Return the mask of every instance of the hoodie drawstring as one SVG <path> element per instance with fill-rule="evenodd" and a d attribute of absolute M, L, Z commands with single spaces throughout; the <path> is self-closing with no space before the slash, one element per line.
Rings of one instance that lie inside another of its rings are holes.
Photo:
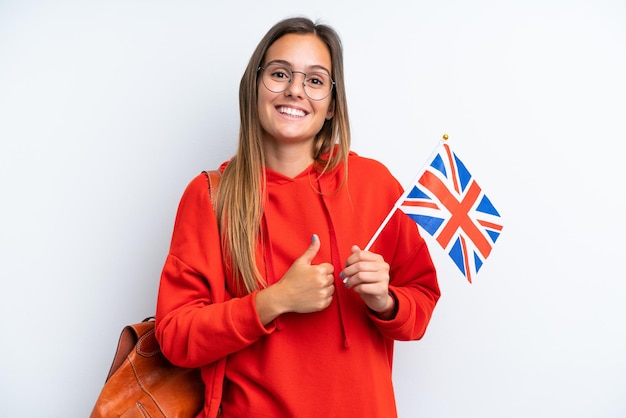
<path fill-rule="evenodd" d="M 339 277 L 337 272 L 335 275 L 335 289 L 338 294 L 337 300 L 339 316 L 344 342 L 344 348 L 350 348 L 350 342 L 344 317 L 343 306 L 342 300 L 346 300 L 348 290 L 340 277 Z M 332 221 L 329 217 L 331 245 L 331 261 L 333 265 L 341 267 L 341 263 L 336 240 L 335 231 L 332 225 Z"/>
<path fill-rule="evenodd" d="M 337 270 L 335 274 L 335 288 L 337 295 L 337 301 L 339 317 L 345 348 L 350 348 L 350 343 L 346 323 L 343 304 L 347 302 L 348 294 L 348 290 L 342 280 L 339 276 L 339 272 L 342 270 L 343 266 L 339 252 L 336 234 L 334 226 L 326 201 L 326 194 L 322 184 L 318 178 L 319 189 L 322 193 L 321 198 L 325 214 L 329 228 L 331 255 L 331 262 Z"/>

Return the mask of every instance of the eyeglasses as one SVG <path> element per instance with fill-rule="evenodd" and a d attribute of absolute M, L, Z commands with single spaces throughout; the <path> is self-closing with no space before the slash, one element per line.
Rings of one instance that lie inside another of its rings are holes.
<path fill-rule="evenodd" d="M 275 63 L 262 67 L 258 67 L 257 71 L 262 71 L 262 81 L 265 87 L 270 91 L 276 93 L 280 93 L 284 91 L 289 87 L 293 80 L 295 72 L 304 75 L 303 86 L 304 91 L 309 98 L 316 101 L 323 100 L 329 96 L 335 84 L 331 77 L 326 72 L 313 72 L 305 73 L 301 71 L 294 71 L 284 64 Z"/>

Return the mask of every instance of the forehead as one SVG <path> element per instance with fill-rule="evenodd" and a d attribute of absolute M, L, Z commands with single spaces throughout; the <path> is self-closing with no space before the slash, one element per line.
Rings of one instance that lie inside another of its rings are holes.
<path fill-rule="evenodd" d="M 266 52 L 265 63 L 277 60 L 288 62 L 294 69 L 303 69 L 322 66 L 330 71 L 332 67 L 332 62 L 329 49 L 323 41 L 315 35 L 311 34 L 287 34 L 275 41 Z"/>

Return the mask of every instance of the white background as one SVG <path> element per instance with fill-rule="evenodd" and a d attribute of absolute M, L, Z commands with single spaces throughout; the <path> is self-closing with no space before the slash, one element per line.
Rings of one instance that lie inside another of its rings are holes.
<path fill-rule="evenodd" d="M 0 0 L 0 417 L 87 417 L 102 386 L 122 327 L 153 313 L 160 271 L 165 259 L 178 200 L 189 180 L 202 170 L 214 168 L 234 153 L 238 129 L 238 82 L 253 48 L 272 23 L 299 13 L 335 26 L 343 38 L 354 151 L 383 161 L 403 184 L 407 185 L 445 132 L 453 146 L 504 218 L 504 232 L 473 285 L 466 282 L 439 247 L 430 242 L 443 294 L 424 340 L 397 344 L 394 373 L 400 416 L 436 418 L 626 417 L 626 275 L 624 271 L 625 199 L 622 145 L 626 137 L 626 5 L 622 0 L 438 1 L 279 2 L 269 1 L 56 1 Z M 347 389 L 345 402 L 357 402 Z"/>

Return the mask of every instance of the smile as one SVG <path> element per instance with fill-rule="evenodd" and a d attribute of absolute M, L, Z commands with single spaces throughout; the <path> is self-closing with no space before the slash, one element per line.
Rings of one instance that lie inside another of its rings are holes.
<path fill-rule="evenodd" d="M 302 110 L 296 109 L 290 107 L 282 106 L 281 106 L 276 109 L 282 114 L 283 114 L 296 117 L 302 117 L 306 116 L 306 112 Z"/>

